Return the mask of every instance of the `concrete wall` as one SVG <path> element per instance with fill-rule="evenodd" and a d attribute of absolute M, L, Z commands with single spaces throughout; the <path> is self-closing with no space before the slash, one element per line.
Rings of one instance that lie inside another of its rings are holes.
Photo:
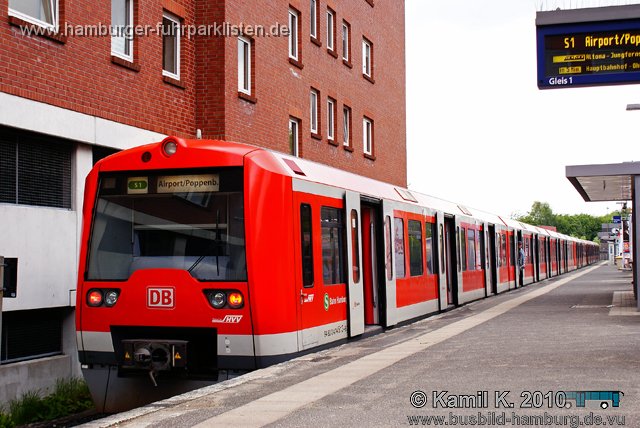
<path fill-rule="evenodd" d="M 72 209 L 65 209 L 9 204 L 0 204 L 0 256 L 18 258 L 17 298 L 3 298 L 2 312 L 60 307 L 75 307 L 79 245 L 82 223 L 82 203 L 85 178 L 92 166 L 92 144 L 121 149 L 161 140 L 164 135 L 66 109 L 0 92 L 0 125 L 31 131 L 66 139 L 77 143 L 72 159 Z M 71 309 L 63 322 L 62 351 L 64 355 L 4 365 L 0 366 L 0 403 L 6 403 L 30 390 L 40 390 L 44 393 L 50 392 L 59 378 L 81 377 L 77 354 L 74 313 Z"/>
<path fill-rule="evenodd" d="M 0 402 L 6 407 L 11 400 L 18 398 L 23 394 L 30 391 L 38 391 L 43 395 L 53 392 L 57 378 L 68 378 L 73 372 L 76 376 L 80 376 L 77 370 L 72 367 L 72 357 L 69 355 L 61 355 L 52 357 L 0 366 Z"/>

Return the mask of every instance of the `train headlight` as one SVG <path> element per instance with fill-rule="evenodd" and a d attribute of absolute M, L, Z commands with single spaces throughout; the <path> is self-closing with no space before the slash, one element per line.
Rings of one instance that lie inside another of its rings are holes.
<path fill-rule="evenodd" d="M 90 290 L 87 295 L 87 303 L 89 306 L 96 307 L 101 306 L 103 302 L 103 294 L 101 290 L 93 289 L 95 290 Z"/>
<path fill-rule="evenodd" d="M 228 302 L 230 307 L 234 309 L 237 309 L 242 307 L 244 302 L 243 295 L 239 292 L 231 292 L 228 297 Z"/>
<path fill-rule="evenodd" d="M 105 293 L 104 298 L 105 305 L 109 307 L 114 306 L 117 302 L 119 296 L 117 291 L 115 290 L 110 290 Z"/>
<path fill-rule="evenodd" d="M 226 303 L 226 295 L 224 292 L 218 291 L 219 292 L 211 293 L 209 296 L 210 302 L 213 307 L 217 309 L 220 309 L 224 307 Z"/>
<path fill-rule="evenodd" d="M 166 156 L 169 157 L 175 154 L 177 150 L 177 143 L 173 141 L 168 141 L 164 144 L 163 149 L 163 151 Z"/>

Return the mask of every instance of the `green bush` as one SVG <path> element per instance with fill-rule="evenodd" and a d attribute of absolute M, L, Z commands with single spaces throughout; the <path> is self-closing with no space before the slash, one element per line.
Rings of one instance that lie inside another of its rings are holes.
<path fill-rule="evenodd" d="M 12 400 L 9 405 L 9 414 L 0 413 L 0 428 L 10 427 L 43 421 L 49 421 L 84 411 L 92 408 L 93 404 L 88 387 L 82 379 L 71 379 L 57 380 L 54 393 L 41 398 L 37 391 L 30 391 L 24 394 L 17 400 Z"/>

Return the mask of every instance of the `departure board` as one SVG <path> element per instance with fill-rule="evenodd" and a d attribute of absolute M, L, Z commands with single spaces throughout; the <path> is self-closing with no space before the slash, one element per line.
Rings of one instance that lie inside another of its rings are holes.
<path fill-rule="evenodd" d="M 538 88 L 543 89 L 579 86 L 591 86 L 632 83 L 640 82 L 640 19 L 634 20 L 595 22 L 546 26 L 537 26 L 538 60 Z"/>

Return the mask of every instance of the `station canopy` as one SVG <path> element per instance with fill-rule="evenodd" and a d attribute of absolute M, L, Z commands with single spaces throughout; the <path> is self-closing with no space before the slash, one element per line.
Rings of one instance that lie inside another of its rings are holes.
<path fill-rule="evenodd" d="M 626 162 L 615 164 L 601 164 L 566 166 L 566 176 L 586 202 L 607 201 L 628 201 L 633 199 L 633 193 L 632 184 L 636 175 L 640 175 L 640 162 Z"/>

